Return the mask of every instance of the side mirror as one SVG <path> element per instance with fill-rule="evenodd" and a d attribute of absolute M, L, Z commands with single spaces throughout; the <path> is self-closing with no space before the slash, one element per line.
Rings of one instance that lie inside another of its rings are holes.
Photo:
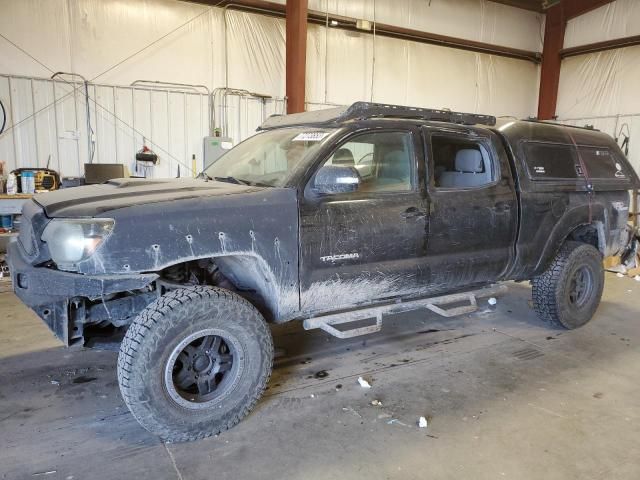
<path fill-rule="evenodd" d="M 356 192 L 361 181 L 358 171 L 353 167 L 349 166 L 325 165 L 319 169 L 315 176 L 314 185 L 314 191 L 317 193 L 328 194 Z"/>

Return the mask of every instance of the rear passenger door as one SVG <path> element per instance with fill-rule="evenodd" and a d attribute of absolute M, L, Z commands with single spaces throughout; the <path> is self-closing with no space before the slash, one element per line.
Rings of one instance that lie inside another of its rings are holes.
<path fill-rule="evenodd" d="M 513 259 L 518 220 L 517 203 L 514 184 L 505 151 L 493 132 L 481 129 L 435 129 L 424 127 L 424 131 L 429 159 L 427 187 L 431 201 L 427 256 L 430 283 L 441 284 L 447 288 L 495 281 L 505 274 Z"/>

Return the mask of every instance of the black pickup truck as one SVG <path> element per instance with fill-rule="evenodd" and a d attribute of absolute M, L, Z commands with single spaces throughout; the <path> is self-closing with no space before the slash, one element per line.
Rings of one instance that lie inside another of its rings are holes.
<path fill-rule="evenodd" d="M 604 279 L 602 257 L 617 253 L 628 240 L 629 189 L 640 187 L 639 179 L 613 139 L 598 131 L 533 121 L 500 122 L 489 116 L 358 102 L 348 107 L 269 118 L 260 128 L 260 132 L 229 151 L 196 178 L 159 180 L 120 179 L 101 184 L 37 195 L 24 209 L 19 239 L 10 245 L 9 259 L 15 293 L 36 312 L 66 345 L 92 345 L 121 337 L 117 374 L 123 398 L 138 422 L 169 442 L 201 438 L 232 427 L 248 413 L 263 392 L 272 368 L 273 345 L 268 323 L 303 319 L 305 328 L 319 328 L 342 338 L 379 330 L 384 314 L 423 307 L 446 316 L 472 311 L 477 297 L 497 292 L 495 282 L 531 280 L 535 310 L 542 319 L 573 329 L 589 321 L 599 305 Z M 349 329 L 348 321 L 372 319 L 372 324 Z"/>

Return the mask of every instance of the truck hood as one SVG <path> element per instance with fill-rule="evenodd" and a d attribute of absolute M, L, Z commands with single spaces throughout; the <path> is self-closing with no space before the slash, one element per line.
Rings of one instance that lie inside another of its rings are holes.
<path fill-rule="evenodd" d="M 96 217 L 104 212 L 132 206 L 192 198 L 229 195 L 256 192 L 265 188 L 198 179 L 124 179 L 113 179 L 105 184 L 83 186 L 38 194 L 33 199 L 42 207 L 49 218 L 60 217 Z"/>

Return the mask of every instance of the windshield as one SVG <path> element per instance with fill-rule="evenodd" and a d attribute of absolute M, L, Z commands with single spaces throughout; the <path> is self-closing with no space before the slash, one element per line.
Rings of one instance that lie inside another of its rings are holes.
<path fill-rule="evenodd" d="M 302 160 L 309 155 L 317 151 L 326 139 L 336 129 L 329 129 L 297 127 L 266 131 L 249 138 L 230 150 L 218 159 L 204 171 L 207 176 L 216 180 L 262 186 L 273 186 L 277 187 L 285 185 L 299 166 L 303 164 Z"/>

